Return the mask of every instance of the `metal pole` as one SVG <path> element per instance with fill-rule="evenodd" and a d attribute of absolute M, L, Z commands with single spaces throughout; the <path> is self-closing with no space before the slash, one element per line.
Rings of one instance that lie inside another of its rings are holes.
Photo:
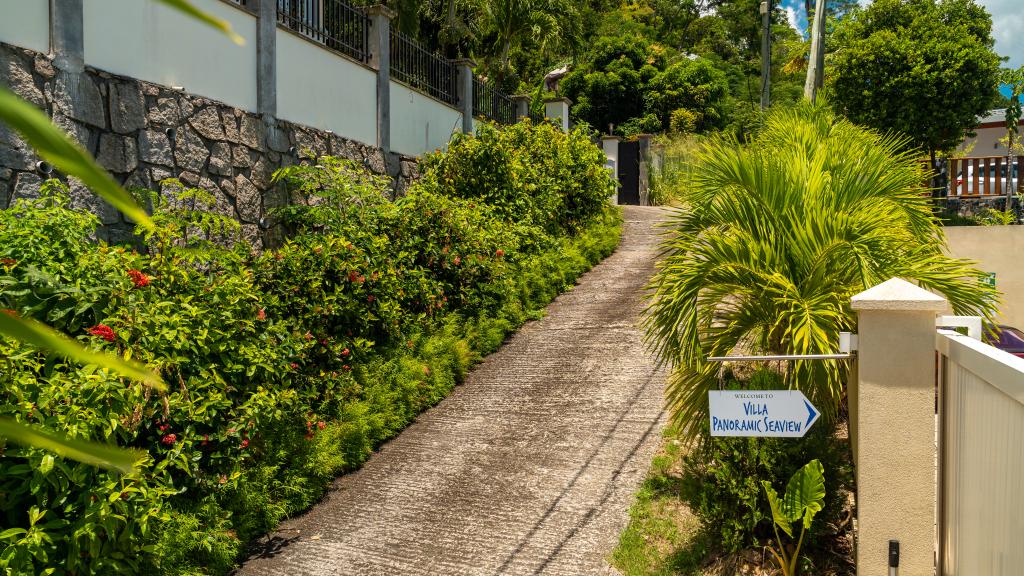
<path fill-rule="evenodd" d="M 762 82 L 760 107 L 762 112 L 766 110 L 770 105 L 770 86 L 771 64 L 770 42 L 771 32 L 771 14 L 773 6 L 773 0 L 763 0 L 760 4 L 760 11 L 762 23 L 762 41 L 761 45 L 762 57 L 761 82 Z"/>

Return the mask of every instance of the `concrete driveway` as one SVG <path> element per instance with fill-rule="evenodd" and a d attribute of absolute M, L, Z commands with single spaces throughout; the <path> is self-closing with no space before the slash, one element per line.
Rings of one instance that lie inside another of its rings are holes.
<path fill-rule="evenodd" d="M 238 573 L 245 576 L 268 575 L 459 575 L 537 574 L 556 575 L 612 574 L 607 561 L 628 519 L 628 510 L 661 438 L 665 375 L 644 351 L 637 326 L 643 287 L 652 274 L 658 239 L 654 227 L 668 212 L 655 208 L 626 207 L 623 239 L 618 251 L 581 278 L 578 286 L 553 301 L 544 320 L 529 323 L 469 375 L 466 382 L 373 456 L 361 470 L 337 479 L 325 499 L 306 514 L 284 523 L 260 554 L 248 560 Z"/>

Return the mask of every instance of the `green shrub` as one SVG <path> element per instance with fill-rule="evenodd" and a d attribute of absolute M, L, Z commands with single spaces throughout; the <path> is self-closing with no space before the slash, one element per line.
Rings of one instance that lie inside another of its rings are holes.
<path fill-rule="evenodd" d="M 501 129 L 488 124 L 481 125 L 476 135 L 455 135 L 447 152 L 425 158 L 424 186 L 442 195 L 469 199 L 490 204 L 496 215 L 510 222 L 535 226 L 554 236 L 578 231 L 600 214 L 607 198 L 612 194 L 615 185 L 604 166 L 604 155 L 590 140 L 589 134 L 579 127 L 567 135 L 550 123 L 533 124 L 528 120 Z M 527 238 L 538 242 L 543 239 Z"/>
<path fill-rule="evenodd" d="M 773 536 L 771 512 L 765 500 L 761 481 L 767 481 L 779 491 L 784 492 L 788 480 L 802 465 L 811 460 L 819 460 L 827 471 L 825 508 L 805 539 L 807 550 L 814 549 L 829 523 L 838 524 L 843 511 L 845 492 L 853 486 L 848 443 L 837 438 L 834 429 L 821 420 L 801 439 L 776 438 L 710 437 L 708 430 L 704 429 L 704 440 L 684 456 L 682 497 L 698 517 L 712 540 L 718 544 L 722 552 L 732 552 L 758 545 Z M 766 371 L 758 371 L 742 389 L 779 389 L 784 387 L 780 377 Z"/>
<path fill-rule="evenodd" d="M 139 251 L 94 242 L 97 219 L 70 209 L 66 189 L 48 181 L 39 200 L 22 200 L 0 214 L 0 307 L 52 323 L 89 346 L 141 360 L 160 371 L 170 389 L 160 393 L 93 367 L 72 365 L 17 342 L 0 337 L 0 414 L 24 422 L 147 452 L 137 474 L 120 476 L 34 449 L 0 445 L 0 573 L 43 573 L 58 565 L 70 574 L 223 574 L 234 564 L 244 544 L 317 501 L 335 475 L 360 467 L 376 447 L 402 430 L 416 415 L 444 398 L 478 359 L 497 348 L 506 336 L 617 245 L 621 217 L 602 203 L 591 206 L 581 183 L 599 186 L 596 147 L 565 136 L 551 152 L 569 160 L 568 183 L 558 186 L 552 196 L 554 233 L 528 221 L 513 221 L 482 199 L 450 196 L 434 174 L 395 203 L 386 199 L 384 183 L 351 164 L 327 157 L 280 173 L 301 202 L 281 212 L 294 236 L 278 249 L 255 255 L 243 246 L 223 246 L 238 237 L 237 224 L 216 215 L 211 195 L 170 182 L 149 196 L 158 230 L 141 237 Z M 519 179 L 505 189 L 506 197 L 527 205 L 534 191 Z M 548 128 L 523 126 L 518 137 L 538 140 Z"/>

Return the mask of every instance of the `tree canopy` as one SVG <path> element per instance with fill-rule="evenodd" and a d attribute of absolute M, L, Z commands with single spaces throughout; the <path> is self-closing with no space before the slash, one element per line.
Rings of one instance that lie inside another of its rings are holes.
<path fill-rule="evenodd" d="M 876 0 L 866 8 L 855 8 L 840 24 L 835 36 L 836 47 L 827 79 L 836 109 L 854 122 L 882 130 L 894 130 L 910 136 L 910 144 L 933 154 L 954 148 L 978 122 L 978 118 L 996 104 L 1000 60 L 993 50 L 990 14 L 971 0 Z"/>

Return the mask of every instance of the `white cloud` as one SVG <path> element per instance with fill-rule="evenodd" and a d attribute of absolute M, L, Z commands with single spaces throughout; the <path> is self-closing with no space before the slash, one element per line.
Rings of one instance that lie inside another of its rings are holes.
<path fill-rule="evenodd" d="M 1003 65 L 1015 68 L 1024 65 L 1024 12 L 1021 8 L 1021 0 L 975 0 L 980 4 L 984 6 L 992 16 L 993 24 L 993 36 L 995 40 L 995 50 L 1002 56 L 1009 57 L 1009 61 Z"/>
<path fill-rule="evenodd" d="M 799 33 L 803 32 L 798 23 L 798 17 L 796 12 L 791 6 L 786 6 L 785 9 L 788 22 L 791 27 Z"/>

